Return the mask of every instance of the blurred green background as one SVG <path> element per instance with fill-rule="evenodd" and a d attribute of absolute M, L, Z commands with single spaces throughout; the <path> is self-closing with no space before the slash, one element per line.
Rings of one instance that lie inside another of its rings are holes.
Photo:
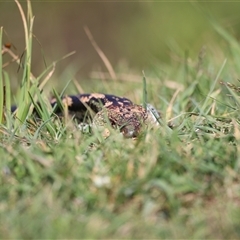
<path fill-rule="evenodd" d="M 68 69 L 76 79 L 87 78 L 90 72 L 96 69 L 106 71 L 104 65 L 85 34 L 83 27 L 88 26 L 96 41 L 116 70 L 120 66 L 125 66 L 125 71 L 131 70 L 138 71 L 147 70 L 159 63 L 171 64 L 173 58 L 172 53 L 176 52 L 183 56 L 187 52 L 189 57 L 196 58 L 202 46 L 212 46 L 220 44 L 222 40 L 214 31 L 202 10 L 210 15 L 218 21 L 220 25 L 227 29 L 238 37 L 240 33 L 240 17 L 239 13 L 240 7 L 240 2 L 190 2 L 166 1 L 162 2 L 146 1 L 131 1 L 127 2 L 113 1 L 99 2 L 87 1 L 32 1 L 33 12 L 35 16 L 34 34 L 38 40 L 34 39 L 33 64 L 33 73 L 38 76 L 45 68 L 43 54 L 47 65 L 72 51 L 76 51 L 76 54 L 58 64 L 56 70 L 55 77 Z M 22 21 L 17 7 L 14 1 L 0 1 L 0 25 L 5 28 L 4 43 L 11 42 L 16 49 L 14 51 L 20 56 L 24 50 L 24 35 Z M 17 74 L 17 66 L 13 64 L 7 69 Z M 26 1 L 21 1 L 22 6 L 26 9 Z"/>

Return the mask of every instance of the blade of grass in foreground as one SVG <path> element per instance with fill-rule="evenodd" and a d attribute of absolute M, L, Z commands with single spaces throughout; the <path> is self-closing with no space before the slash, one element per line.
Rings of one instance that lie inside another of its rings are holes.
<path fill-rule="evenodd" d="M 31 67 L 32 45 L 32 34 L 34 18 L 32 15 L 31 6 L 30 1 L 28 1 L 27 8 L 28 13 L 27 16 L 27 20 L 25 14 L 20 4 L 17 0 L 15 0 L 16 3 L 18 7 L 22 20 L 24 28 L 25 38 L 26 49 L 25 50 L 25 57 L 23 73 L 21 85 L 21 88 L 19 101 L 21 104 L 18 108 L 16 118 L 19 121 L 15 121 L 15 127 L 17 127 L 26 120 L 26 118 L 29 112 L 30 102 L 30 100 L 28 92 L 30 91 L 31 77 Z"/>
<path fill-rule="evenodd" d="M 30 98 L 33 104 L 35 109 L 39 116 L 44 122 L 51 136 L 54 137 L 56 134 L 54 128 L 55 130 L 54 124 L 50 121 L 51 117 L 50 115 L 47 107 L 46 104 L 45 104 L 40 92 L 37 88 L 36 90 L 37 98 L 38 98 L 38 102 L 36 103 L 30 93 Z"/>
<path fill-rule="evenodd" d="M 8 129 L 10 129 L 12 125 L 13 122 L 11 116 L 11 91 L 9 75 L 4 71 L 3 70 L 4 82 L 5 86 L 4 87 L 4 108 L 6 116 L 6 125 Z"/>

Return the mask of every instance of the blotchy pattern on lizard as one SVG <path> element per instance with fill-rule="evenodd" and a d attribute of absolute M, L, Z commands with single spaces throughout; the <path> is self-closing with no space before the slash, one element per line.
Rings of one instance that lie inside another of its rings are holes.
<path fill-rule="evenodd" d="M 68 111 L 68 113 L 76 119 L 78 123 L 90 122 L 94 127 L 104 127 L 108 125 L 112 125 L 112 128 L 119 129 L 125 138 L 130 138 L 138 136 L 143 126 L 152 125 L 159 125 L 158 120 L 160 117 L 158 113 L 151 105 L 147 105 L 147 109 L 139 105 L 134 104 L 131 100 L 123 97 L 119 97 L 111 94 L 93 93 L 87 93 L 85 94 L 73 95 L 69 95 L 62 97 L 62 105 L 66 107 Z M 51 104 L 54 109 L 55 115 L 62 115 L 63 110 L 61 105 L 59 106 L 56 99 L 52 99 Z"/>

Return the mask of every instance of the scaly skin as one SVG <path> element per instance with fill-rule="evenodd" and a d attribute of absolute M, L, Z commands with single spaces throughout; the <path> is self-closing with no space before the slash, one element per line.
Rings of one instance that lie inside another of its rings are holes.
<path fill-rule="evenodd" d="M 105 128 L 109 124 L 114 128 L 120 130 L 123 135 L 127 138 L 136 137 L 140 132 L 143 125 L 158 125 L 157 119 L 160 118 L 155 109 L 151 106 L 146 109 L 139 105 L 134 104 L 132 101 L 126 98 L 109 94 L 93 93 L 88 94 L 69 95 L 62 98 L 62 104 L 67 107 L 69 114 L 74 116 L 74 117 L 79 123 L 88 122 L 90 121 L 94 127 L 101 127 Z M 51 102 L 52 107 L 55 107 L 55 113 L 60 116 L 62 112 L 61 107 L 55 106 L 57 103 L 56 99 L 52 99 Z"/>

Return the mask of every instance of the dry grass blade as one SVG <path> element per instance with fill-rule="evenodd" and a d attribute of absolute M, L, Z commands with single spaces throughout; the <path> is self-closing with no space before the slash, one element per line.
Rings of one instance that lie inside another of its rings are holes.
<path fill-rule="evenodd" d="M 18 55 L 14 54 L 12 50 L 4 46 L 3 45 L 3 50 L 4 52 L 9 54 L 12 58 L 12 59 L 11 61 L 4 64 L 3 63 L 3 68 L 4 68 L 8 65 L 9 65 L 10 62 L 16 62 L 19 66 L 21 65 L 21 61 Z M 31 80 L 32 82 L 35 78 L 36 80 L 35 76 L 31 73 L 30 74 Z"/>
<path fill-rule="evenodd" d="M 18 1 L 19 0 L 15 0 L 16 5 L 17 4 L 19 11 L 21 15 L 22 20 L 24 28 L 25 37 L 26 45 L 27 45 L 28 41 L 28 36 L 29 34 L 27 30 L 28 28 L 27 20 L 26 20 L 24 12 L 22 8 L 22 7 Z M 29 46 L 25 46 L 27 47 Z"/>
<path fill-rule="evenodd" d="M 176 98 L 181 90 L 182 89 L 177 89 L 173 95 L 173 96 L 167 108 L 166 113 L 166 119 L 170 119 L 172 116 L 173 110 L 172 112 L 173 108 L 174 102 Z"/>
<path fill-rule="evenodd" d="M 106 56 L 97 44 L 93 37 L 93 36 L 90 31 L 88 27 L 85 26 L 84 29 L 86 34 L 94 48 L 102 60 L 106 67 L 109 72 L 110 75 L 113 80 L 117 80 L 117 78 L 114 70 L 110 62 Z"/>
<path fill-rule="evenodd" d="M 44 80 L 40 83 L 39 87 L 38 87 L 40 91 L 42 90 L 45 85 L 51 77 L 53 74 L 54 73 L 56 64 L 54 63 L 53 62 L 52 69 L 47 75 Z M 34 104 L 31 104 L 30 109 L 31 113 L 32 112 L 34 108 Z M 36 102 L 38 98 L 38 97 L 36 94 L 34 97 L 34 102 Z"/>
<path fill-rule="evenodd" d="M 53 163 L 53 161 L 47 160 L 43 157 L 35 154 L 29 151 L 26 151 L 27 155 L 33 160 L 37 162 L 41 165 L 46 168 L 50 167 Z"/>
<path fill-rule="evenodd" d="M 73 79 L 73 82 L 77 90 L 80 94 L 83 94 L 85 92 L 82 87 L 80 83 L 75 79 Z"/>
<path fill-rule="evenodd" d="M 146 77 L 144 71 L 142 71 L 143 77 L 143 106 L 146 111 L 147 109 L 147 88 Z"/>
<path fill-rule="evenodd" d="M 56 65 L 55 61 L 52 65 L 52 69 L 51 70 L 47 75 L 44 80 L 43 80 L 39 86 L 39 89 L 42 90 L 45 85 L 49 80 L 52 76 L 55 70 Z"/>

